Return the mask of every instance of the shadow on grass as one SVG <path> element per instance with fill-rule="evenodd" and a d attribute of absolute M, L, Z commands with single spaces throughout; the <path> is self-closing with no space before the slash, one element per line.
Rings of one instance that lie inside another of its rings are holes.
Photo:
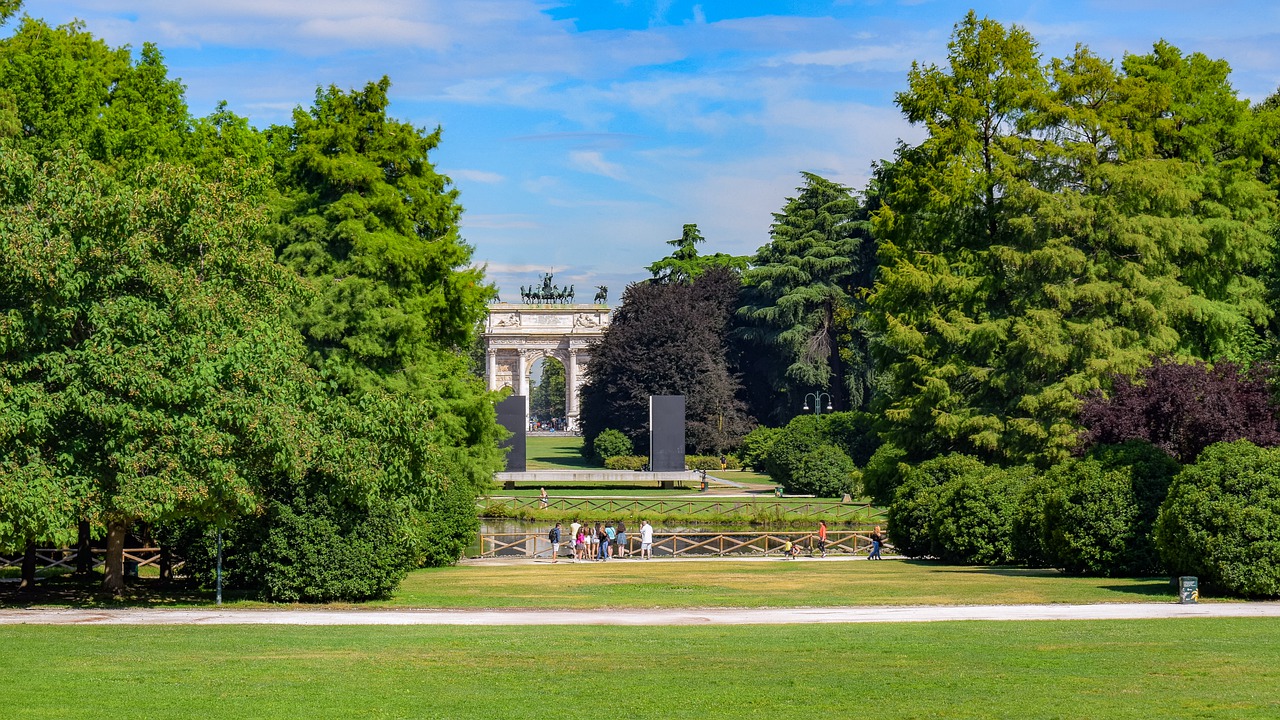
<path fill-rule="evenodd" d="M 930 568 L 937 572 L 976 575 L 989 575 L 1013 578 L 1042 578 L 1085 579 L 1087 576 L 1071 576 L 1052 568 L 1031 568 L 1002 566 L 990 567 L 949 565 L 941 561 L 931 560 L 910 559 L 904 560 L 904 564 Z M 1098 589 L 1115 592 L 1155 597 L 1170 597 L 1176 595 L 1176 589 L 1167 577 L 1143 577 L 1141 578 L 1127 578 L 1133 584 L 1120 584 L 1098 585 Z M 1101 581 L 1115 578 L 1094 578 Z"/>
<path fill-rule="evenodd" d="M 153 578 L 130 579 L 122 595 L 116 596 L 101 589 L 101 574 L 88 577 L 62 576 L 38 580 L 34 591 L 18 592 L 18 583 L 0 582 L 0 608 L 60 607 L 73 608 L 141 608 L 185 606 L 214 606 L 215 592 L 179 581 L 165 583 Z M 224 602 L 232 602 L 248 598 L 233 592 L 224 592 Z"/>
<path fill-rule="evenodd" d="M 543 453 L 526 456 L 526 465 L 529 470 L 537 470 L 541 469 L 548 470 L 562 469 L 569 470 L 605 470 L 582 456 L 576 451 L 551 454 Z"/>

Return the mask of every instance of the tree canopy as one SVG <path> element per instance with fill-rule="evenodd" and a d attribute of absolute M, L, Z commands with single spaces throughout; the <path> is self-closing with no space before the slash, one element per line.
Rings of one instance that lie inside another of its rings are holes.
<path fill-rule="evenodd" d="M 737 313 L 736 335 L 744 345 L 743 359 L 755 413 L 775 421 L 794 416 L 806 391 L 828 390 L 835 408 L 864 407 L 870 398 L 869 367 L 861 353 L 866 344 L 855 344 L 853 335 L 860 332 L 861 314 L 856 299 L 859 291 L 868 288 L 875 268 L 874 247 L 861 206 L 851 189 L 806 171 L 796 197 L 788 199 L 781 212 L 774 213 L 769 242 L 758 250 L 743 278 L 743 294 Z"/>
<path fill-rule="evenodd" d="M 1149 55 L 1127 55 L 1119 69 L 1080 46 L 1070 57 L 1041 64 L 1035 41 L 1025 30 L 969 14 L 954 30 L 946 66 L 914 66 L 898 102 L 908 120 L 924 125 L 929 135 L 919 146 L 903 146 L 883 173 L 883 205 L 874 213 L 874 232 L 880 240 L 880 275 L 869 302 L 881 340 L 878 360 L 892 382 L 884 407 L 891 440 L 918 458 L 959 450 L 999 459 L 1059 460 L 1075 445 L 1079 397 L 1104 386 L 1113 374 L 1130 376 L 1161 354 L 1209 358 L 1228 352 L 1242 335 L 1255 335 L 1272 315 L 1257 273 L 1270 262 L 1276 194 L 1258 179 L 1262 153 L 1251 143 L 1247 107 L 1227 82 L 1227 64 L 1158 43 Z"/>
<path fill-rule="evenodd" d="M 580 415 L 585 443 L 589 448 L 597 435 L 606 429 L 620 430 L 638 447 L 648 446 L 649 395 L 686 395 L 687 443 L 692 452 L 717 453 L 736 446 L 751 426 L 739 393 L 739 380 L 729 369 L 725 339 L 726 327 L 736 299 L 739 283 L 737 275 L 725 268 L 707 270 L 690 284 L 637 283 L 628 287 L 609 327 L 593 349 L 581 395 Z"/>

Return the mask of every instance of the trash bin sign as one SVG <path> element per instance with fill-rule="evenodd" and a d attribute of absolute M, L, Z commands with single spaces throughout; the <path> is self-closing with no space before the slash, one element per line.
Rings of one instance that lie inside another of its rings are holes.
<path fill-rule="evenodd" d="M 1195 604 L 1198 600 L 1198 578 L 1193 576 L 1181 576 L 1178 583 L 1179 589 L 1179 604 Z"/>

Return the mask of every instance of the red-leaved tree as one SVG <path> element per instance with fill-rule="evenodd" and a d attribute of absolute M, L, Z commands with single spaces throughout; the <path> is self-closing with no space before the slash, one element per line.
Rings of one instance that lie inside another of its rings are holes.
<path fill-rule="evenodd" d="M 1096 392 L 1087 397 L 1081 411 L 1085 445 L 1115 444 L 1131 440 L 1145 440 L 1162 449 L 1183 464 L 1192 462 L 1205 447 L 1217 442 L 1245 439 L 1264 447 L 1280 445 L 1280 425 L 1269 382 L 1272 369 L 1262 364 L 1245 370 L 1230 362 L 1220 362 L 1211 367 L 1201 362 L 1185 364 L 1166 359 L 1156 363 L 1142 372 L 1134 383 L 1118 377 L 1109 397 Z"/>

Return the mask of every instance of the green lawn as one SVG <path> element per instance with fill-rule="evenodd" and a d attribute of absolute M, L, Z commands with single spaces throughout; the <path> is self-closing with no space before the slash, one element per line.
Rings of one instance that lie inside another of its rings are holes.
<path fill-rule="evenodd" d="M 1174 601 L 1177 595 L 1167 578 L 1133 579 L 1068 577 L 1052 570 L 952 566 L 913 561 L 838 562 L 778 561 L 645 562 L 637 560 L 504 566 L 481 563 L 412 572 L 392 599 L 372 604 L 399 607 L 534 607 L 549 608 L 648 607 L 809 607 L 863 605 L 931 605 Z"/>
<path fill-rule="evenodd" d="M 536 608 L 663 607 L 804 607 L 869 605 L 997 604 L 1174 601 L 1175 592 L 1166 578 L 1136 579 L 1068 577 L 1051 570 L 968 567 L 899 560 L 838 562 L 778 561 L 661 561 L 617 560 L 606 563 L 546 563 L 511 565 L 481 562 L 455 567 L 421 570 L 409 574 L 392 598 L 367 604 L 376 607 L 427 608 L 532 607 Z M 0 588 L 0 606 L 43 605 L 109 606 L 120 603 L 92 594 L 97 585 L 60 578 L 42 583 L 42 596 L 17 596 L 14 582 Z M 196 606 L 212 604 L 212 593 L 201 590 L 157 590 L 152 582 L 143 581 L 125 601 L 125 605 Z M 255 608 L 263 603 L 236 601 L 228 594 L 229 605 Z"/>
<path fill-rule="evenodd" d="M 528 470 L 569 470 L 602 469 L 597 465 L 590 462 L 581 456 L 582 437 L 566 434 L 549 436 L 531 436 L 526 438 L 526 465 Z"/>
<path fill-rule="evenodd" d="M 1280 625 L 1269 619 L 1199 619 L 1150 621 L 982 622 L 909 624 L 704 627 L 190 627 L 0 627 L 0 674 L 5 678 L 4 716 L 18 718 L 408 718 L 769 718 L 922 717 L 975 718 L 1275 718 L 1280 712 Z"/>

